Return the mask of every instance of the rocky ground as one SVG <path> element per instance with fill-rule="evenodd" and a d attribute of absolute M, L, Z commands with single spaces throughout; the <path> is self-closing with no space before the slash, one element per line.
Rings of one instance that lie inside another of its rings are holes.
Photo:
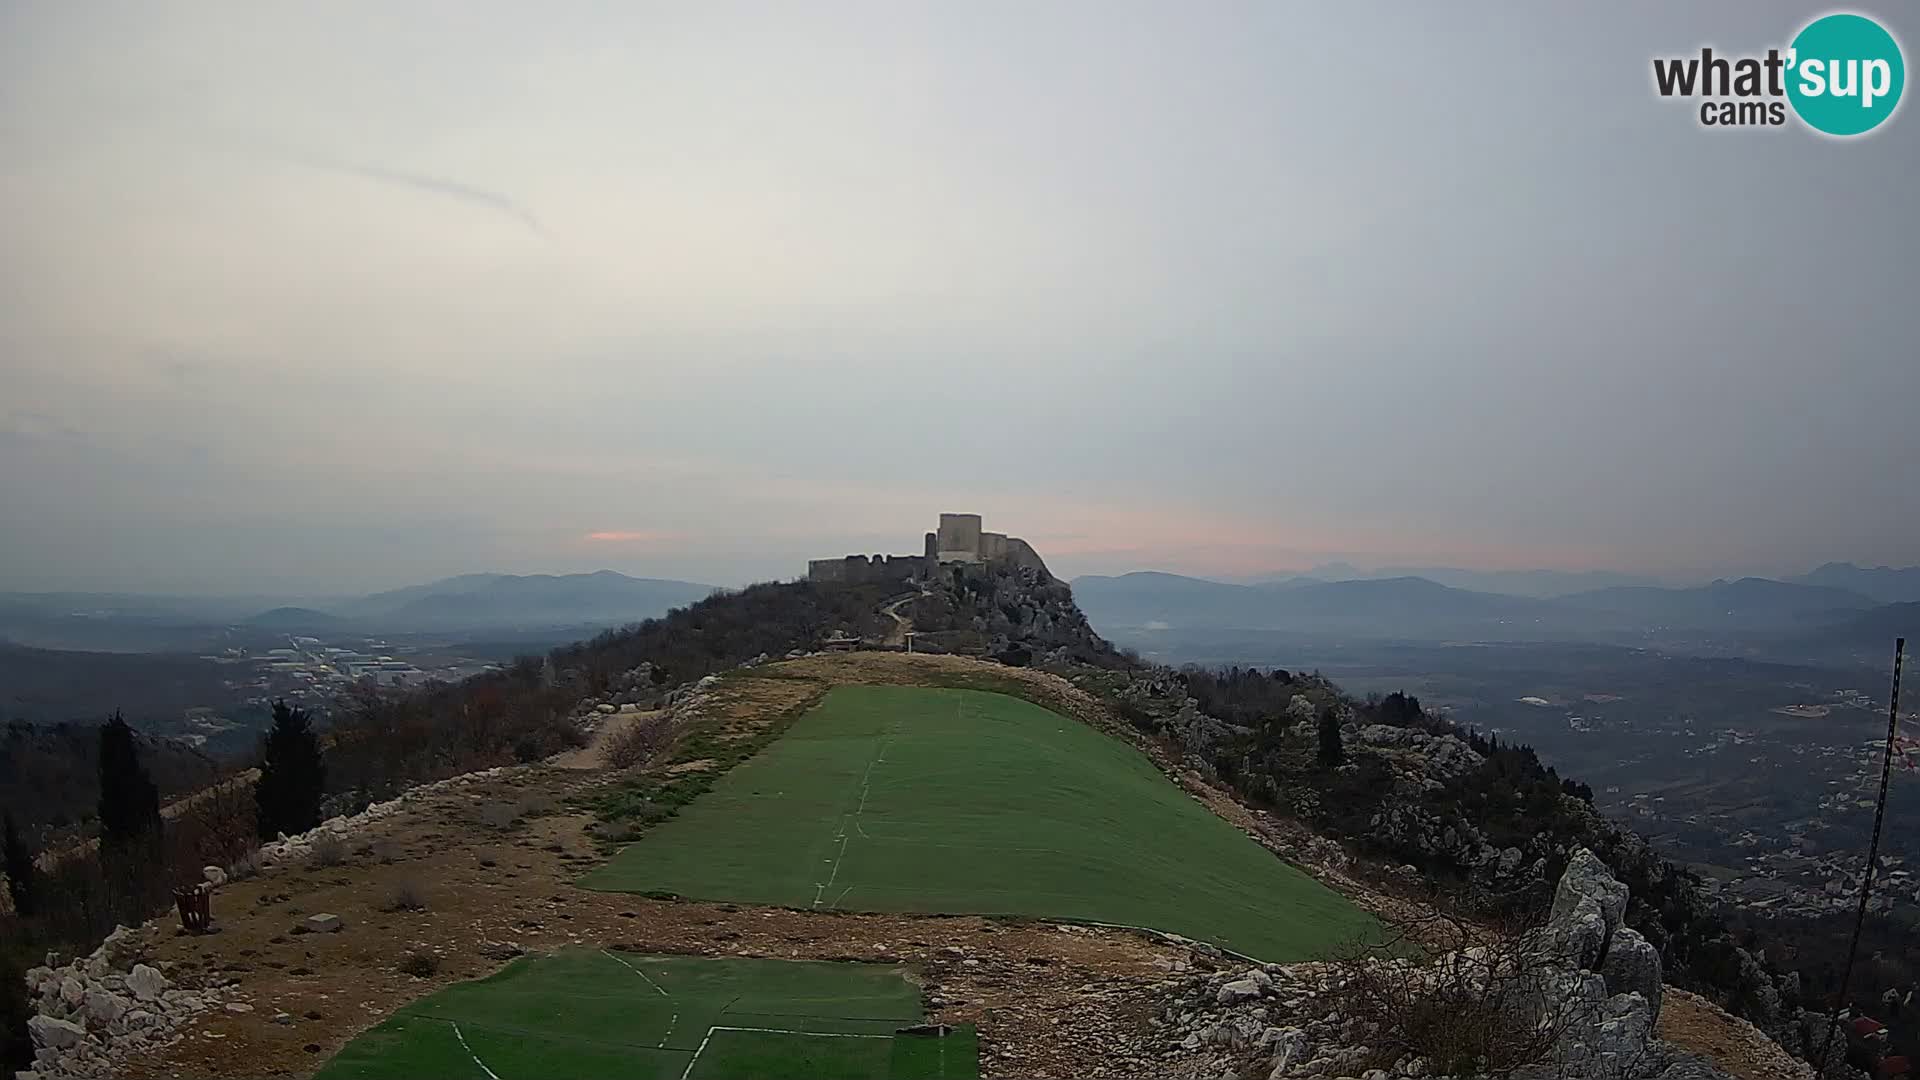
<path fill-rule="evenodd" d="M 1803 1077 L 1812 1075 L 1752 1028 L 1688 994 L 1678 1000 L 1661 984 L 1659 959 L 1646 942 L 1621 922 L 1628 893 L 1590 853 L 1581 850 L 1562 877 L 1547 927 L 1511 947 L 1477 946 L 1425 960 L 1359 959 L 1294 965 L 1233 968 L 1191 975 L 1160 996 L 1160 1008 L 1151 1020 L 1172 1073 L 1188 1077 L 1358 1077 L 1362 1080 L 1480 1074 L 1448 1070 L 1433 1055 L 1461 1052 L 1450 1031 L 1421 1030 L 1416 1018 L 1430 1007 L 1442 1014 L 1442 1027 L 1468 1028 L 1482 1006 L 1496 1001 L 1552 1036 L 1503 1064 L 1522 1080 L 1710 1080 Z M 1380 985 L 1390 987 L 1390 1009 L 1355 1004 Z"/>
<path fill-rule="evenodd" d="M 573 946 L 689 954 L 900 961 L 916 966 L 935 1019 L 978 1024 L 986 1077 L 1361 1075 L 1363 1034 L 1330 1020 L 1312 967 L 1249 970 L 1213 952 L 1115 930 L 975 918 L 840 914 L 660 900 L 582 890 L 572 883 L 605 858 L 577 801 L 617 777 L 591 752 L 554 763 L 499 770 L 431 787 L 326 828 L 338 842 L 303 836 L 279 845 L 258 875 L 225 883 L 213 894 L 214 934 L 185 935 L 167 918 L 119 935 L 93 957 L 31 978 L 44 1015 L 36 1031 L 51 1067 L 84 1075 L 184 1077 L 301 1076 L 395 1008 L 442 985 L 487 974 L 517 955 Z M 955 658 L 872 653 L 795 659 L 675 700 L 675 708 L 745 738 L 834 682 L 1021 683 L 1023 693 L 1117 734 L 1128 734 L 1088 695 L 1056 676 Z M 1725 1071 L 1668 1074 L 1768 1080 L 1795 1075 L 1756 1033 L 1695 999 L 1669 994 L 1659 1033 Z M 1169 777 L 1252 836 L 1378 911 L 1404 903 L 1364 886 L 1338 847 L 1291 824 L 1250 811 L 1156 752 Z M 1580 988 L 1610 1002 L 1611 977 L 1595 973 Z M 1406 1070 L 1417 1062 L 1368 1060 L 1367 1067 Z M 1645 1021 L 1632 1030 L 1645 1042 L 1652 1014 L 1642 998 Z M 1600 967 L 1615 931 L 1602 929 Z"/>

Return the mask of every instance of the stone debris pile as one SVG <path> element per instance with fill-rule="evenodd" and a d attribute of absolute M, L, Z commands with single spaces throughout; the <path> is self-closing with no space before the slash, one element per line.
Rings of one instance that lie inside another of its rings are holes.
<path fill-rule="evenodd" d="M 129 1055 L 167 1045 L 179 1037 L 176 1031 L 196 1015 L 230 1003 L 222 989 L 193 989 L 177 986 L 156 968 L 142 962 L 143 944 L 138 931 L 119 926 L 91 955 L 64 964 L 56 954 L 48 954 L 46 965 L 28 969 L 24 981 L 37 1010 L 27 1023 L 35 1048 L 34 1068 L 17 1073 L 19 1080 L 43 1080 L 54 1077 L 106 1077 L 120 1075 L 120 1065 Z"/>

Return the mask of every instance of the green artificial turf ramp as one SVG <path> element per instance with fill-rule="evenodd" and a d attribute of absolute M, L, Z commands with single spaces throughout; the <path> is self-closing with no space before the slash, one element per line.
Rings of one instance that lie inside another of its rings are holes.
<path fill-rule="evenodd" d="M 852 685 L 836 689 L 767 749 L 730 770 L 707 792 L 584 879 L 589 888 L 635 892 L 666 891 L 690 898 L 838 910 L 1025 915 L 1143 926 L 1188 935 L 1272 962 L 1300 961 L 1378 929 L 1371 919 L 1344 899 L 1271 854 L 1170 783 L 1137 749 L 1017 697 L 967 690 Z"/>
<path fill-rule="evenodd" d="M 918 990 L 897 966 L 733 958 L 671 957 L 574 949 L 549 957 L 517 960 L 490 978 L 454 985 L 412 1003 L 343 1048 L 318 1074 L 317 1080 L 414 1080 L 421 1077 L 512 1080 L 552 1076 L 679 1080 L 737 1080 L 773 1076 L 833 1077 L 848 1080 L 976 1080 L 978 1039 L 971 1028 L 957 1028 L 943 1038 L 898 1033 L 924 1021 Z"/>

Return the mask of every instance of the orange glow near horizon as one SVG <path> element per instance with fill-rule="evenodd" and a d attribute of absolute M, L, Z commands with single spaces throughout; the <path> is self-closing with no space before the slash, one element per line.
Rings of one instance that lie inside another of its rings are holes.
<path fill-rule="evenodd" d="M 586 533 L 584 539 L 591 543 L 620 543 L 624 544 L 665 542 L 683 538 L 678 534 L 654 530 L 604 530 Z"/>

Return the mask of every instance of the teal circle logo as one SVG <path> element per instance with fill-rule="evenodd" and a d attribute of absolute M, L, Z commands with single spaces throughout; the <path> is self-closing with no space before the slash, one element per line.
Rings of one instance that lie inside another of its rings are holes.
<path fill-rule="evenodd" d="M 1890 117 L 1898 106 L 1904 86 L 1904 59 L 1898 43 L 1889 32 L 1872 19 L 1850 12 L 1823 16 L 1804 27 L 1790 44 L 1787 96 L 1800 119 L 1818 132 L 1843 137 L 1868 133 Z"/>

